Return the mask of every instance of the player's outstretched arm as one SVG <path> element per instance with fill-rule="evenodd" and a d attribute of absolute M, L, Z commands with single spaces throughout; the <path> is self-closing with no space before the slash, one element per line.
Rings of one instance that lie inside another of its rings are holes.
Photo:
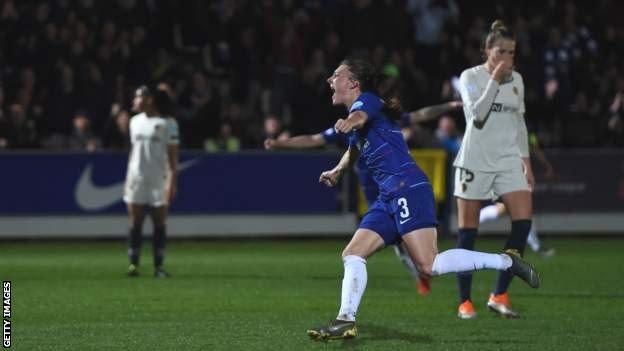
<path fill-rule="evenodd" d="M 264 143 L 265 149 L 269 150 L 274 149 L 301 149 L 314 148 L 324 146 L 326 142 L 321 133 L 310 135 L 302 135 L 280 140 L 278 139 L 266 139 Z"/>
<path fill-rule="evenodd" d="M 419 123 L 426 122 L 435 118 L 450 111 L 457 109 L 463 106 L 463 103 L 460 101 L 451 101 L 442 104 L 424 107 L 415 111 L 409 112 L 409 124 Z"/>

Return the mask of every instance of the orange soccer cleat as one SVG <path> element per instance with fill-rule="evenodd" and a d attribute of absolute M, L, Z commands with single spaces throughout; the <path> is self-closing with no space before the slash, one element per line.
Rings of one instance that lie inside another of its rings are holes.
<path fill-rule="evenodd" d="M 417 290 L 420 295 L 425 296 L 429 294 L 431 290 L 430 282 L 430 278 L 426 278 L 420 277 L 417 283 Z"/>
<path fill-rule="evenodd" d="M 461 319 L 471 319 L 475 318 L 477 313 L 476 312 L 471 301 L 467 300 L 465 301 L 459 305 L 458 310 L 458 317 Z"/>
<path fill-rule="evenodd" d="M 487 307 L 492 311 L 504 317 L 509 318 L 517 318 L 519 317 L 518 313 L 511 309 L 511 304 L 509 300 L 509 296 L 507 292 L 497 295 L 491 294 L 487 304 Z"/>

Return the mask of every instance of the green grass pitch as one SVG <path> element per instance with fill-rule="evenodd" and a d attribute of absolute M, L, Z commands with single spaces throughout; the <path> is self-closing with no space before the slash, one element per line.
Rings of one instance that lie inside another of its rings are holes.
<path fill-rule="evenodd" d="M 417 296 L 413 281 L 389 248 L 368 260 L 369 281 L 358 316 L 359 336 L 352 340 L 319 343 L 309 340 L 305 332 L 307 328 L 334 318 L 339 306 L 342 265 L 339 255 L 346 240 L 292 240 L 170 241 L 166 265 L 172 276 L 162 280 L 153 279 L 149 242 L 145 243 L 140 278 L 128 278 L 124 275 L 127 265 L 125 242 L 0 242 L 0 278 L 12 281 L 12 350 L 337 350 L 624 350 L 624 239 L 546 239 L 558 252 L 551 260 L 542 260 L 534 254 L 526 255 L 542 273 L 543 286 L 535 291 L 516 279 L 510 292 L 514 306 L 521 314 L 521 319 L 506 320 L 495 317 L 484 307 L 495 277 L 493 272 L 476 272 L 473 285 L 473 299 L 479 314 L 477 320 L 461 321 L 456 318 L 456 288 L 454 275 L 434 278 L 432 294 L 425 297 Z M 502 239 L 481 238 L 476 244 L 480 250 L 494 250 L 502 246 Z M 441 249 L 452 247 L 452 241 L 440 242 Z"/>

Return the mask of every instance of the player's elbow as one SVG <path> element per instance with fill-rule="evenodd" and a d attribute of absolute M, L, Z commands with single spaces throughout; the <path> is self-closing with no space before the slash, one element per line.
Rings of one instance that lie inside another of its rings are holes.
<path fill-rule="evenodd" d="M 482 111 L 476 107 L 470 107 L 468 110 L 468 112 L 472 118 L 474 120 L 478 122 L 482 122 L 486 117 L 487 116 L 487 112 L 486 111 Z"/>

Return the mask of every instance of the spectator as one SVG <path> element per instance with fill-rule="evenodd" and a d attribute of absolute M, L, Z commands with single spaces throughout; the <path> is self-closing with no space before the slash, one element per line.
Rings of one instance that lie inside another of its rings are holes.
<path fill-rule="evenodd" d="M 105 136 L 103 140 L 103 146 L 108 149 L 124 151 L 128 151 L 130 147 L 129 125 L 130 115 L 127 110 L 113 111 L 105 130 Z"/>
<path fill-rule="evenodd" d="M 445 115 L 440 118 L 438 122 L 438 126 L 435 132 L 436 137 L 438 141 L 447 152 L 450 158 L 454 158 L 458 151 L 461 145 L 461 136 L 458 131 L 456 125 L 455 121 L 450 115 Z"/>
<path fill-rule="evenodd" d="M 20 148 L 34 148 L 38 146 L 38 139 L 35 122 L 28 118 L 22 105 L 18 104 L 12 104 L 9 110 L 10 116 L 8 125 L 9 127 L 9 131 L 7 137 L 7 144 L 9 148 L 17 149 Z"/>
<path fill-rule="evenodd" d="M 73 119 L 73 131 L 68 140 L 68 148 L 72 150 L 93 152 L 101 148 L 100 140 L 92 133 L 89 117 L 83 112 L 78 112 Z"/>
<path fill-rule="evenodd" d="M 282 121 L 276 116 L 271 114 L 265 117 L 262 137 L 258 142 L 260 145 L 261 143 L 263 148 L 265 139 L 274 139 L 287 138 L 290 136 L 290 132 L 285 130 L 283 126 Z"/>
<path fill-rule="evenodd" d="M 478 11 L 472 2 L 451 0 L 358 1 L 242 1 L 208 2 L 193 0 L 174 6 L 169 1 L 59 2 L 4 0 L 0 5 L 0 80 L 4 85 L 7 102 L 20 105 L 27 120 L 36 125 L 36 139 L 44 138 L 44 145 L 64 147 L 65 141 L 72 133 L 72 116 L 84 109 L 91 118 L 91 133 L 108 139 L 109 107 L 114 101 L 127 110 L 131 93 L 139 83 L 165 81 L 170 83 L 185 147 L 203 148 L 205 138 L 215 138 L 223 131 L 222 124 L 229 123 L 234 134 L 240 137 L 241 147 L 262 147 L 257 142 L 264 116 L 273 112 L 298 134 L 317 133 L 344 112 L 325 103 L 331 93 L 325 83 L 330 67 L 336 67 L 341 59 L 356 49 L 366 54 L 392 77 L 403 105 L 407 110 L 454 98 L 450 78 L 481 61 L 480 43 L 491 17 L 502 17 L 512 24 L 517 38 L 517 70 L 522 73 L 528 86 L 527 112 L 546 146 L 595 146 L 616 144 L 619 117 L 608 109 L 618 89 L 616 82 L 624 73 L 624 46 L 617 14 L 622 5 L 612 0 L 591 4 L 577 0 L 541 3 L 510 2 L 504 6 L 492 6 L 489 12 Z M 592 140 L 569 138 L 570 127 L 587 130 L 598 124 Z M 235 101 L 240 103 L 241 121 L 231 120 L 229 106 Z M 373 26 L 358 26 L 374 16 Z"/>
<path fill-rule="evenodd" d="M 219 134 L 216 138 L 210 138 L 206 139 L 204 145 L 204 149 L 208 152 L 217 152 L 221 151 L 230 152 L 236 152 L 240 150 L 240 140 L 236 136 L 232 135 L 232 127 L 227 123 L 221 124 L 221 130 Z"/>

